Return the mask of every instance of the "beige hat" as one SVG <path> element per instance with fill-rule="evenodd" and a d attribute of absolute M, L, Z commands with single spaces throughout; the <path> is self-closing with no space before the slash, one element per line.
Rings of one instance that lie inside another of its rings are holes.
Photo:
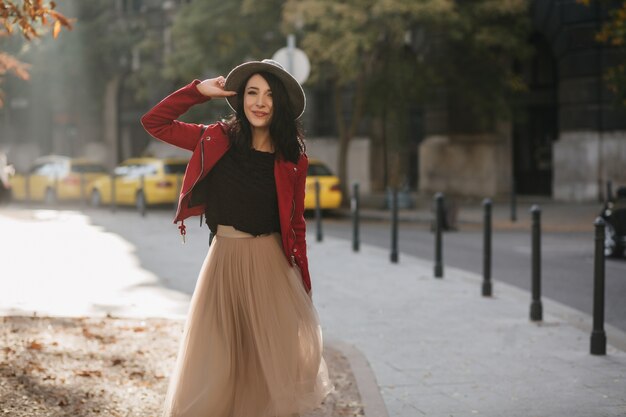
<path fill-rule="evenodd" d="M 290 74 L 276 61 L 269 59 L 265 59 L 261 61 L 252 61 L 243 63 L 232 69 L 226 78 L 224 89 L 228 91 L 238 91 L 242 83 L 244 82 L 252 75 L 259 72 L 268 72 L 278 77 L 285 87 L 291 104 L 297 119 L 303 115 L 306 104 L 306 100 L 304 92 L 301 86 L 295 78 Z M 226 98 L 230 107 L 235 111 L 237 96 L 231 96 Z"/>

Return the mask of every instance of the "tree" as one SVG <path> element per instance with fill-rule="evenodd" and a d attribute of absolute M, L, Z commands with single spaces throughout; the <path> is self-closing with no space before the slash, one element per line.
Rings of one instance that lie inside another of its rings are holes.
<path fill-rule="evenodd" d="M 472 110 L 468 112 L 474 119 L 490 121 L 512 92 L 523 90 L 523 82 L 512 72 L 512 61 L 517 58 L 523 58 L 529 49 L 526 45 L 528 27 L 527 4 L 526 0 L 479 0 L 473 1 L 437 0 L 350 0 L 339 2 L 332 0 L 287 0 L 283 17 L 288 31 L 300 28 L 303 35 L 301 45 L 313 62 L 312 82 L 329 82 L 333 88 L 336 122 L 339 132 L 339 175 L 345 190 L 347 175 L 347 150 L 367 107 L 383 119 L 383 126 L 387 126 L 392 116 L 396 137 L 403 136 L 402 130 L 407 128 L 408 119 L 403 114 L 409 104 L 425 99 L 443 87 L 447 95 L 454 94 L 452 102 L 463 101 Z M 412 41 L 406 41 L 416 33 L 426 33 L 427 41 L 419 52 Z M 346 97 L 352 98 L 348 104 Z"/>
<path fill-rule="evenodd" d="M 41 37 L 41 29 L 52 28 L 55 40 L 63 27 L 71 29 L 71 21 L 62 14 L 55 10 L 56 6 L 54 1 L 46 2 L 39 0 L 25 0 L 19 3 L 14 0 L 0 0 L 0 38 L 11 36 L 17 29 L 27 41 Z M 5 74 L 12 73 L 16 76 L 27 81 L 29 77 L 29 65 L 21 61 L 13 55 L 0 51 L 0 84 Z M 0 90 L 0 107 L 4 106 L 2 90 Z"/>
<path fill-rule="evenodd" d="M 435 28 L 439 52 L 431 55 L 431 63 L 439 75 L 446 90 L 450 113 L 453 123 L 452 129 L 484 131 L 491 129 L 495 120 L 510 117 L 512 98 L 526 91 L 526 85 L 521 76 L 514 71 L 514 62 L 522 62 L 528 59 L 532 50 L 528 41 L 530 32 L 530 19 L 527 0 L 479 0 L 477 1 L 456 1 L 454 7 L 448 15 L 440 19 L 440 24 Z"/>
<path fill-rule="evenodd" d="M 332 0 L 288 0 L 284 10 L 284 19 L 287 30 L 299 30 L 303 34 L 301 44 L 302 48 L 306 51 L 312 62 L 312 83 L 330 83 L 332 90 L 336 125 L 338 129 L 339 141 L 339 150 L 338 173 L 344 194 L 347 195 L 347 154 L 350 142 L 355 134 L 363 115 L 365 104 L 367 82 L 374 69 L 378 53 L 387 40 L 385 20 L 374 9 L 377 3 L 373 0 L 351 0 L 343 2 L 336 2 Z"/>
<path fill-rule="evenodd" d="M 274 0 L 254 3 L 248 0 L 235 0 L 226 2 L 219 0 L 196 0 L 181 9 L 174 20 L 172 31 L 174 47 L 172 53 L 167 59 L 165 75 L 169 78 L 187 79 L 213 73 L 224 74 L 229 70 L 243 61 L 270 57 L 276 50 L 285 44 L 285 40 L 280 31 L 281 11 L 283 0 Z"/>
<path fill-rule="evenodd" d="M 617 100 L 622 106 L 626 106 L 626 1 L 619 2 L 604 0 L 576 0 L 580 3 L 589 6 L 593 3 L 602 10 L 608 9 L 608 20 L 603 21 L 601 28 L 596 34 L 595 40 L 617 51 L 620 58 L 619 63 L 610 67 L 605 71 L 604 78 L 608 88 L 615 96 Z"/>

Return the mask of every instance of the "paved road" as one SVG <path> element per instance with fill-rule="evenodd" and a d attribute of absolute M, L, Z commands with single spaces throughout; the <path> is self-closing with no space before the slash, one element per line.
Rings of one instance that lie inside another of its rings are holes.
<path fill-rule="evenodd" d="M 117 216 L 106 210 L 88 210 L 86 213 L 94 224 L 102 227 L 107 231 L 120 235 L 132 245 L 140 267 L 152 273 L 157 285 L 191 295 L 196 277 L 207 250 L 208 228 L 198 228 L 197 219 L 188 222 L 187 244 L 183 245 L 175 225 L 171 224 L 172 213 L 166 210 L 153 211 L 143 219 L 130 210 L 121 209 Z M 589 233 L 576 232 L 560 233 L 543 233 L 543 291 L 546 296 L 588 314 L 592 312 L 593 240 Z M 493 236 L 494 258 L 492 273 L 495 294 L 497 295 L 497 281 L 503 281 L 527 290 L 530 285 L 530 237 L 526 231 L 500 231 Z M 478 230 L 445 233 L 444 238 L 444 264 L 482 274 L 482 233 Z M 606 321 L 626 332 L 626 260 L 608 260 L 606 264 Z M 433 236 L 424 224 L 402 223 L 399 235 L 400 259 L 402 263 L 402 253 L 429 260 L 433 260 Z M 380 221 L 369 221 L 362 224 L 361 236 L 364 242 L 383 248 L 389 248 L 390 234 L 388 223 Z M 351 239 L 351 222 L 346 219 L 325 219 L 324 233 L 347 240 Z M 314 221 L 309 219 L 309 239 L 314 237 L 315 226 Z"/>
<path fill-rule="evenodd" d="M 593 236 L 588 233 L 576 232 L 544 233 L 542 243 L 542 287 L 544 295 L 590 315 L 592 311 L 593 283 Z M 493 256 L 492 277 L 494 281 L 494 290 L 497 294 L 497 281 L 503 281 L 524 289 L 530 289 L 530 236 L 528 232 L 518 231 L 499 231 L 493 235 Z M 477 230 L 444 233 L 443 264 L 482 274 L 482 231 Z M 606 322 L 626 331 L 626 260 L 606 260 Z M 401 223 L 399 237 L 400 262 L 404 253 L 432 261 L 434 251 L 433 236 L 425 225 L 405 223 Z M 388 222 L 378 221 L 362 222 L 361 237 L 363 242 L 383 248 L 390 248 L 390 231 Z M 325 219 L 323 226 L 324 233 L 334 237 L 351 239 L 351 224 L 349 220 L 341 219 Z M 315 224 L 312 218 L 309 222 L 309 227 L 314 230 Z"/>

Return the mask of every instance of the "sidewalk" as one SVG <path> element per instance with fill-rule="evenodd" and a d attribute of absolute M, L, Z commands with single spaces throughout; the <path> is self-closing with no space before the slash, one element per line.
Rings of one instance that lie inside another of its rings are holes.
<path fill-rule="evenodd" d="M 351 251 L 349 242 L 326 237 L 324 242 L 310 244 L 309 255 L 314 287 L 314 297 L 327 338 L 338 338 L 357 347 L 369 360 L 390 416 L 399 417 L 431 416 L 438 417 L 481 415 L 486 416 L 555 417 L 626 416 L 626 353 L 609 345 L 607 357 L 589 355 L 590 330 L 582 331 L 556 314 L 571 311 L 544 299 L 544 323 L 534 324 L 528 321 L 530 298 L 528 293 L 498 282 L 494 282 L 494 298 L 484 298 L 480 296 L 481 277 L 445 267 L 443 280 L 433 278 L 431 263 L 403 255 L 399 264 L 389 264 L 387 251 L 365 245 L 357 255 Z M 368 411 L 368 398 L 362 395 L 367 417 L 382 417 Z M 607 335 L 623 341 L 626 337 L 607 331 Z"/>
<path fill-rule="evenodd" d="M 136 213 L 120 211 L 117 215 L 92 211 L 92 218 L 70 210 L 36 210 L 11 208 L 0 210 L 2 273 L 0 281 L 0 415 L 15 417 L 71 416 L 152 417 L 159 415 L 168 381 L 167 377 L 173 366 L 198 268 L 206 254 L 206 232 L 198 229 L 189 232 L 190 240 L 187 245 L 181 245 L 169 213 L 156 212 L 138 221 Z M 326 344 L 325 357 L 335 389 L 318 409 L 302 417 L 341 417 L 362 415 L 362 405 L 352 368 L 365 380 L 373 381 L 365 359 L 355 348 L 337 343 L 341 348 Z M 180 291 L 164 284 L 169 272 L 164 263 L 153 264 L 145 255 L 145 251 L 158 253 L 151 258 L 177 257 L 168 267 L 175 270 L 177 284 L 183 287 Z M 94 218 L 122 223 L 117 229 L 95 224 Z M 146 235 L 139 243 L 134 235 Z"/>
<path fill-rule="evenodd" d="M 574 203 L 570 202 L 560 202 L 544 197 L 522 197 L 515 206 L 516 221 L 511 221 L 511 206 L 509 201 L 494 201 L 492 208 L 493 227 L 497 230 L 529 230 L 531 223 L 530 209 L 536 203 L 542 211 L 542 227 L 544 231 L 565 232 L 576 232 L 593 231 L 593 223 L 602 208 L 602 204 L 597 202 Z M 481 201 L 454 201 L 458 228 L 466 229 L 482 227 L 484 211 Z M 409 209 L 400 209 L 398 217 L 400 222 L 409 222 L 430 225 L 434 219 L 433 202 L 420 200 L 416 202 L 416 207 Z M 391 211 L 375 203 L 366 201 L 360 211 L 361 220 L 391 220 Z M 336 211 L 336 214 L 342 217 L 348 217 L 352 215 L 349 209 L 342 208 Z"/>

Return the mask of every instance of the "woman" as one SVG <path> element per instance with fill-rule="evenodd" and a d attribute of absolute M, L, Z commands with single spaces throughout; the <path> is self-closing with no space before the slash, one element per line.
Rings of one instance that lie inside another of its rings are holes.
<path fill-rule="evenodd" d="M 317 407 L 332 388 L 322 356 L 322 338 L 318 318 L 310 297 L 311 286 L 306 252 L 304 212 L 304 189 L 308 163 L 298 120 L 305 108 L 305 96 L 300 84 L 275 61 L 264 60 L 244 63 L 233 69 L 228 76 L 193 82 L 165 98 L 142 118 L 143 127 L 154 137 L 193 152 L 184 177 L 175 222 L 180 222 L 179 228 L 184 240 L 185 230 L 184 219 L 193 215 L 203 215 L 215 236 L 196 283 L 175 368 L 171 377 L 163 412 L 163 416 L 258 417 L 281 417 L 294 416 Z M 228 121 L 205 126 L 175 120 L 193 105 L 224 96 L 235 113 Z"/>

